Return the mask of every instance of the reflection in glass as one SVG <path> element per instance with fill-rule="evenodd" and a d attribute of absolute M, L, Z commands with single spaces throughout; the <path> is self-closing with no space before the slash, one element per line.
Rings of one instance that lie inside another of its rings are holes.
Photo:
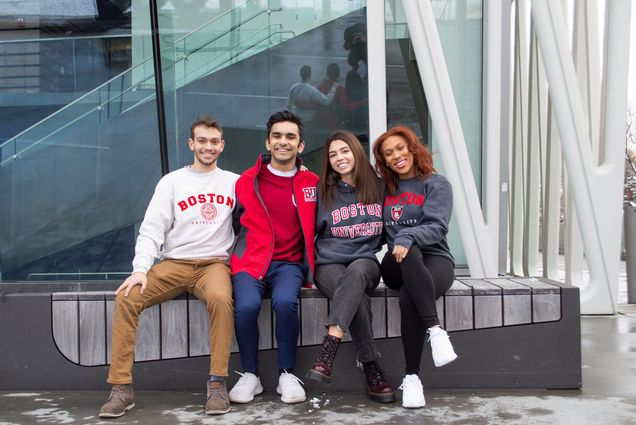
<path fill-rule="evenodd" d="M 143 55 L 134 54 L 134 41 L 145 37 L 132 26 L 132 15 L 136 13 L 129 0 L 104 1 L 65 1 L 10 2 L 7 7 L 21 27 L 4 31 L 0 46 L 1 64 L 0 93 L 5 100 L 0 109 L 0 150 L 0 270 L 3 280 L 41 279 L 105 278 L 104 272 L 128 271 L 133 251 L 136 223 L 140 221 L 153 188 L 160 175 L 157 139 L 157 126 L 152 73 L 144 72 Z M 135 2 L 135 6 L 149 6 L 146 0 Z M 137 66 L 132 68 L 134 57 L 140 57 Z"/>
<path fill-rule="evenodd" d="M 0 25 L 17 24 L 20 28 L 3 31 L 0 47 L 0 93 L 6 101 L 0 107 L 0 241 L 0 279 L 117 279 L 130 270 L 137 228 L 160 175 L 155 85 L 148 0 L 62 0 L 58 1 L 8 2 L 8 21 L 0 20 Z M 291 86 L 300 81 L 299 69 L 306 64 L 312 71 L 307 84 L 328 95 L 333 88 L 331 101 L 309 106 L 315 110 L 307 123 L 305 163 L 318 173 L 322 145 L 329 132 L 338 127 L 348 128 L 368 139 L 365 1 L 307 0 L 194 0 L 190 1 L 158 0 L 162 71 L 171 170 L 190 163 L 192 156 L 186 145 L 190 124 L 198 114 L 213 115 L 225 129 L 226 149 L 219 166 L 240 173 L 254 162 L 257 154 L 264 152 L 265 123 L 270 114 L 286 107 Z"/>
<path fill-rule="evenodd" d="M 435 18 L 458 111 L 474 177 L 477 187 L 481 187 L 481 156 L 482 142 L 481 133 L 482 111 L 482 0 L 430 0 Z M 387 109 L 389 127 L 401 124 L 411 127 L 431 149 L 435 159 L 435 166 L 440 173 L 444 172 L 436 147 L 437 141 L 426 103 L 426 95 L 423 90 L 413 50 L 409 38 L 405 15 L 400 2 L 395 0 L 386 0 L 387 22 L 386 27 L 387 45 L 386 43 L 388 102 Z M 462 267 L 466 261 L 457 225 L 452 219 L 448 239 L 458 267 Z"/>

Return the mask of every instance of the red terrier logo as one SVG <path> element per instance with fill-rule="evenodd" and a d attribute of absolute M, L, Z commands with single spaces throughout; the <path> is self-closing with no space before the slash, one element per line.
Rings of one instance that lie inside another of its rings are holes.
<path fill-rule="evenodd" d="M 398 221 L 400 218 L 403 212 L 403 206 L 401 205 L 396 205 L 391 208 L 391 215 L 394 221 Z"/>

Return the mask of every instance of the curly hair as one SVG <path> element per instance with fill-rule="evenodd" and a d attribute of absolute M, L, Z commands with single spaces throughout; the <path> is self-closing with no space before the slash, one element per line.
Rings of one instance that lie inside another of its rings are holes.
<path fill-rule="evenodd" d="M 433 166 L 433 160 L 430 152 L 425 145 L 420 142 L 417 136 L 410 128 L 403 126 L 396 126 L 385 132 L 374 142 L 373 149 L 373 153 L 376 161 L 375 168 L 384 181 L 389 195 L 395 195 L 400 179 L 398 174 L 390 169 L 384 157 L 382 149 L 383 143 L 389 138 L 393 136 L 401 137 L 406 143 L 408 150 L 414 157 L 414 165 L 416 177 L 425 178 L 436 172 Z"/>

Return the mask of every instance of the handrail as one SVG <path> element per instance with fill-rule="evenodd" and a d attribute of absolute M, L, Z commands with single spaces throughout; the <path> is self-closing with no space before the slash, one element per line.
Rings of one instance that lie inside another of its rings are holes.
<path fill-rule="evenodd" d="M 267 30 L 268 31 L 268 35 L 251 44 L 244 49 L 239 55 L 247 51 L 256 46 L 263 41 L 271 39 L 274 36 L 280 34 L 291 34 L 295 37 L 295 33 L 292 31 L 282 31 L 282 24 L 272 24 L 260 30 L 246 39 L 238 43 L 230 48 L 233 49 L 242 45 L 256 37 L 261 33 Z M 233 58 L 229 58 L 214 66 L 213 68 L 209 69 L 210 72 L 215 70 L 221 67 L 229 62 L 233 60 Z M 280 30 L 269 33 L 269 30 L 272 28 L 277 28 Z"/>
<path fill-rule="evenodd" d="M 114 35 L 92 36 L 66 37 L 43 38 L 35 39 L 24 39 L 12 40 L 0 41 L 0 44 L 23 43 L 31 43 L 35 42 L 39 43 L 43 42 L 60 41 L 70 41 L 92 39 L 103 39 L 126 38 L 131 38 L 133 34 L 123 34 L 119 35 Z"/>
<path fill-rule="evenodd" d="M 263 10 L 256 14 L 243 21 L 229 28 L 229 30 L 219 35 L 193 50 L 183 56 L 187 59 L 191 55 L 197 52 L 206 46 L 216 41 L 222 37 L 230 33 L 244 24 L 253 20 L 265 13 L 269 13 L 273 11 L 280 11 L 283 9 L 281 8 L 277 9 L 271 9 Z M 187 36 L 179 40 L 180 41 L 184 40 Z M 175 44 L 176 47 L 176 41 Z"/>
<path fill-rule="evenodd" d="M 45 122 L 51 119 L 82 100 L 97 92 L 126 74 L 150 62 L 150 58 L 149 58 L 130 68 L 117 75 L 94 89 L 82 95 L 65 106 L 19 133 L 6 141 L 0 145 L 0 149 L 9 143 L 20 137 L 25 133 Z"/>
<path fill-rule="evenodd" d="M 0 149 L 17 139 L 41 124 L 46 122 L 52 119 L 74 105 L 85 99 L 125 75 L 151 62 L 152 58 L 147 58 L 138 64 L 126 70 L 81 96 L 71 102 L 50 115 L 46 117 L 34 124 L 28 127 L 24 130 L 0 144 Z M 230 12 L 238 8 L 247 3 L 247 0 L 220 15 L 219 15 L 188 34 L 177 41 L 177 42 L 181 41 L 197 32 L 216 21 Z M 260 14 L 271 11 L 279 11 L 283 9 L 281 8 L 275 10 L 271 9 L 264 10 L 256 16 L 260 16 Z M 224 35 L 236 29 L 236 25 L 227 32 L 222 35 Z M 17 154 L 8 159 L 15 160 Z M 8 160 L 4 160 L 0 165 L 1 166 L 5 164 Z M 67 125 L 57 130 L 57 131 L 67 127 Z M 255 17 L 253 17 L 246 21 L 247 22 Z M 146 82 L 145 78 L 142 82 Z M 97 106 L 103 106 L 101 104 Z M 86 115 L 84 113 L 82 117 Z M 73 120 L 75 123 L 77 120 Z M 42 140 L 41 138 L 38 143 Z"/>
<path fill-rule="evenodd" d="M 247 3 L 251 0 L 245 0 L 243 3 L 239 4 L 215 17 L 211 20 L 203 24 L 194 30 L 180 38 L 175 40 L 174 44 L 178 43 L 182 41 L 193 34 L 198 32 L 215 21 L 234 11 Z"/>
<path fill-rule="evenodd" d="M 27 275 L 26 279 L 31 280 L 32 278 L 43 277 L 60 277 L 75 276 L 79 278 L 83 276 L 99 276 L 103 275 L 107 281 L 109 275 L 120 276 L 126 276 L 130 275 L 130 272 L 54 272 L 52 273 L 31 273 Z"/>
<path fill-rule="evenodd" d="M 135 85 L 130 87 L 111 98 L 86 111 L 80 115 L 64 124 L 64 125 L 49 133 L 45 136 L 27 146 L 19 152 L 12 155 L 0 163 L 0 166 L 4 166 L 7 163 L 18 158 L 22 154 L 34 147 L 38 145 L 43 141 L 51 136 L 56 134 L 85 117 L 96 110 L 101 110 L 105 104 L 107 104 L 111 102 L 136 88 L 147 81 L 151 77 L 146 77 Z M 77 103 L 81 99 L 85 97 L 89 94 L 96 92 L 92 91 L 84 95 L 47 117 L 10 139 L 1 144 L 0 145 L 0 149 L 10 142 L 36 126 L 40 123 L 42 123 L 59 113 Z M 110 83 L 113 80 L 109 80 Z"/>

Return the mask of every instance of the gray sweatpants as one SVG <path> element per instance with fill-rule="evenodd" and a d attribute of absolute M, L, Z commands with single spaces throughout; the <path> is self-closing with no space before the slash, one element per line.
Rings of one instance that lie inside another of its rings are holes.
<path fill-rule="evenodd" d="M 380 277 L 380 269 L 377 262 L 369 259 L 357 259 L 347 265 L 341 264 L 316 265 L 315 283 L 320 292 L 331 300 L 330 312 L 326 326 L 338 325 L 345 333 L 350 333 L 358 354 L 358 361 L 365 362 L 377 360 L 378 354 L 372 331 L 372 323 L 371 300 L 366 291 L 373 290 L 378 286 Z"/>

